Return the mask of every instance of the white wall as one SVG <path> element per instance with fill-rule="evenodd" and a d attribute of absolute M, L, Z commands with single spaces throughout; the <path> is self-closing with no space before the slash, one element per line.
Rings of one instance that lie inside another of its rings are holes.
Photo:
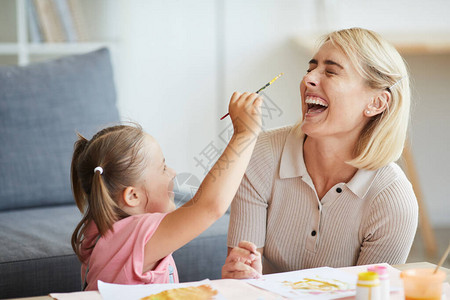
<path fill-rule="evenodd" d="M 199 153 L 216 135 L 217 117 L 220 113 L 217 109 L 217 75 L 216 68 L 217 62 L 216 39 L 215 2 L 206 0 L 200 1 L 133 1 L 122 1 L 120 25 L 120 71 L 117 75 L 120 96 L 119 107 L 122 117 L 127 120 L 137 121 L 160 142 L 168 164 L 179 172 L 192 172 L 194 165 L 193 157 Z"/>
<path fill-rule="evenodd" d="M 233 91 L 254 91 L 280 72 L 286 74 L 265 92 L 279 106 L 275 116 L 265 118 L 266 129 L 294 123 L 299 116 L 300 104 L 298 86 L 311 54 L 293 42 L 292 38 L 308 30 L 324 31 L 346 27 L 361 26 L 392 36 L 399 32 L 450 32 L 450 19 L 446 16 L 450 9 L 450 1 L 441 0 L 425 1 L 390 0 L 372 1 L 350 0 L 333 1 L 255 0 L 211 0 L 159 1 L 129 0 L 120 2 L 119 19 L 120 57 L 116 68 L 119 93 L 119 108 L 124 118 L 137 121 L 160 141 L 168 162 L 180 173 L 189 172 L 202 179 L 204 170 L 196 164 L 194 157 L 202 158 L 201 153 L 212 141 L 216 147 L 223 148 L 224 144 L 220 139 L 223 130 L 230 124 L 229 119 L 220 122 L 218 118 L 227 111 L 227 102 Z M 450 53 L 435 56 L 427 55 L 406 56 L 414 83 L 414 107 L 411 130 L 414 156 L 430 219 L 435 226 L 450 226 L 447 185 L 450 181 L 448 156 L 450 140 L 449 102 Z"/>
<path fill-rule="evenodd" d="M 450 69 L 450 54 L 443 55 L 425 55 L 405 56 L 411 71 L 413 95 L 413 108 L 411 124 L 411 136 L 412 150 L 425 202 L 431 222 L 437 226 L 448 226 L 450 222 L 450 199 L 448 189 L 450 185 L 450 163 L 448 158 L 450 153 Z"/>

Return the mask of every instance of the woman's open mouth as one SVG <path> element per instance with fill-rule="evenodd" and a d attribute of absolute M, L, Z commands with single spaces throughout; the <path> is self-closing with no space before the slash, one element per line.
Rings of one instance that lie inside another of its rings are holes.
<path fill-rule="evenodd" d="M 307 96 L 305 100 L 305 104 L 307 105 L 307 109 L 306 114 L 316 114 L 320 113 L 324 111 L 328 108 L 328 105 L 326 101 L 318 97 L 312 96 Z"/>

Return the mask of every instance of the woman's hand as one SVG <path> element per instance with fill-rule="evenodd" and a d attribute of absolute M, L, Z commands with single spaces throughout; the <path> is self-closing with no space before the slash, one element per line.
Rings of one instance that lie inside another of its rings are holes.
<path fill-rule="evenodd" d="M 234 131 L 234 135 L 241 134 L 245 134 L 254 136 L 258 136 L 261 130 L 262 123 L 261 114 L 261 110 L 262 98 L 258 94 L 245 92 L 246 93 L 241 94 L 238 92 L 234 92 L 230 100 L 229 107 L 229 113 L 233 123 Z"/>
<path fill-rule="evenodd" d="M 222 269 L 222 278 L 224 279 L 228 278 L 235 279 L 249 279 L 260 278 L 262 274 L 262 269 L 261 254 L 257 250 L 256 245 L 250 242 L 246 241 L 241 241 L 237 247 L 233 248 L 226 259 L 225 263 Z"/>

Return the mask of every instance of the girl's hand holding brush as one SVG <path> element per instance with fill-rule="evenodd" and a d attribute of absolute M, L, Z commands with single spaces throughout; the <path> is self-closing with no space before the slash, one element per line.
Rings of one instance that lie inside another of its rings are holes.
<path fill-rule="evenodd" d="M 261 110 L 262 98 L 258 94 L 245 92 L 246 93 L 241 94 L 238 92 L 234 92 L 231 98 L 229 105 L 229 110 L 231 118 L 233 123 L 234 131 L 234 135 L 244 135 L 249 137 L 253 136 L 257 136 L 261 131 L 262 122 L 261 115 Z"/>

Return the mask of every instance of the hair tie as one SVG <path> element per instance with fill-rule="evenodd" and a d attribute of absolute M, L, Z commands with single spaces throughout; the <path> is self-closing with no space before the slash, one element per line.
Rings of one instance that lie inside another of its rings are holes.
<path fill-rule="evenodd" d="M 98 166 L 94 169 L 94 173 L 98 171 L 101 173 L 99 174 L 103 174 L 103 168 L 99 166 Z"/>
<path fill-rule="evenodd" d="M 403 80 L 406 76 L 404 76 L 399 79 L 399 80 L 389 87 L 389 91 L 390 90 Z"/>

